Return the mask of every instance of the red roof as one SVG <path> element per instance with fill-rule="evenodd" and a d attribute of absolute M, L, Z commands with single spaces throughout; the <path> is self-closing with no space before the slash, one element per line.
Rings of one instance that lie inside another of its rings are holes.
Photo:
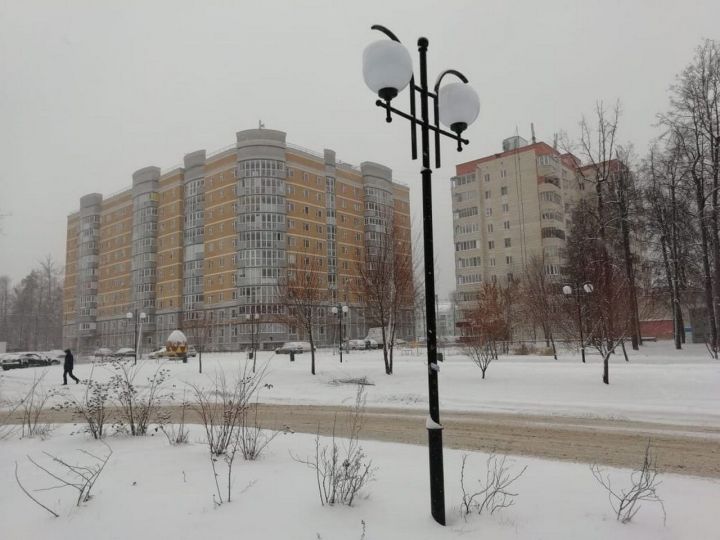
<path fill-rule="evenodd" d="M 556 155 L 560 158 L 561 154 L 546 143 L 540 142 L 531 144 L 515 149 L 495 154 L 471 161 L 456 165 L 456 175 L 462 175 L 474 172 L 479 164 L 521 153 L 532 151 L 539 155 Z"/>

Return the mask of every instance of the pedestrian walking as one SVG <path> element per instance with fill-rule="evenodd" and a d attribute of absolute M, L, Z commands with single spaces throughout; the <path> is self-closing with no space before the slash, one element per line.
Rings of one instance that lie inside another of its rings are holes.
<path fill-rule="evenodd" d="M 78 385 L 79 379 L 73 375 L 74 358 L 70 349 L 66 349 L 64 352 L 66 353 L 64 362 L 63 385 L 67 385 L 67 378 L 68 374 Z"/>

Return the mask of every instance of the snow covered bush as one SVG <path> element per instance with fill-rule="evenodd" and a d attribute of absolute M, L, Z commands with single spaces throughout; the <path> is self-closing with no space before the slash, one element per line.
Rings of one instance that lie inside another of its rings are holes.
<path fill-rule="evenodd" d="M 54 408 L 60 410 L 69 409 L 74 416 L 84 422 L 84 431 L 88 433 L 95 439 L 102 439 L 106 433 L 105 427 L 110 419 L 110 394 L 111 382 L 102 383 L 94 379 L 94 365 L 88 379 L 83 382 L 86 386 L 84 394 L 78 399 L 72 394 L 62 403 Z"/>
<path fill-rule="evenodd" d="M 365 391 L 364 386 L 358 385 L 355 404 L 348 417 L 349 429 L 349 439 L 345 445 L 341 445 L 336 438 L 336 431 L 337 417 L 333 423 L 333 427 L 330 444 L 321 446 L 319 430 L 315 441 L 315 455 L 309 458 L 301 459 L 294 457 L 296 461 L 303 463 L 315 471 L 317 484 L 321 505 L 329 505 L 340 504 L 351 506 L 358 494 L 374 477 L 375 469 L 360 445 L 359 439 L 365 408 Z"/>
<path fill-rule="evenodd" d="M 43 420 L 47 409 L 48 402 L 55 396 L 56 391 L 52 389 L 46 391 L 40 384 L 48 372 L 45 369 L 38 378 L 34 373 L 33 380 L 24 396 L 20 401 L 17 408 L 21 416 L 22 421 L 20 430 L 22 438 L 38 436 L 44 438 L 50 433 L 52 426 Z"/>
<path fill-rule="evenodd" d="M 168 369 L 158 367 L 154 373 L 146 379 L 147 385 L 138 385 L 135 380 L 139 375 L 143 364 L 134 365 L 129 361 L 120 360 L 112 362 L 112 368 L 116 372 L 110 377 L 109 386 L 114 400 L 118 407 L 118 412 L 115 421 L 115 428 L 119 431 L 128 430 L 132 436 L 146 436 L 149 425 L 157 420 L 161 402 L 164 398 L 170 398 L 172 393 L 165 393 L 163 386 L 170 374 Z"/>
<path fill-rule="evenodd" d="M 461 514 L 464 518 L 472 512 L 482 513 L 488 511 L 491 515 L 497 510 L 508 507 L 514 504 L 514 499 L 519 494 L 509 491 L 510 486 L 523 475 L 527 468 L 525 467 L 517 473 L 512 472 L 510 466 L 506 464 L 507 456 L 498 456 L 491 452 L 486 462 L 485 482 L 478 480 L 480 485 L 478 491 L 469 491 L 465 484 L 465 469 L 468 455 L 463 456 L 460 476 L 462 493 Z"/>
<path fill-rule="evenodd" d="M 244 369 L 237 374 L 233 382 L 229 384 L 222 370 L 217 374 L 211 388 L 207 390 L 197 385 L 191 385 L 195 396 L 195 409 L 205 430 L 206 438 L 213 475 L 215 480 L 217 500 L 213 494 L 213 499 L 218 506 L 224 502 L 223 491 L 226 493 L 228 503 L 231 499 L 232 469 L 236 454 L 245 442 L 243 438 L 243 426 L 247 419 L 247 410 L 251 399 L 255 396 L 264 375 L 264 369 L 251 374 L 246 363 Z M 226 465 L 226 489 L 221 490 L 217 466 L 220 461 Z"/>

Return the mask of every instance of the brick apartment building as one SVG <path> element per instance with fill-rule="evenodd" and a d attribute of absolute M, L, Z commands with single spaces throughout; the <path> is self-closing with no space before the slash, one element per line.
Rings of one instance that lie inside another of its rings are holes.
<path fill-rule="evenodd" d="M 214 320 L 206 348 L 216 350 L 241 350 L 254 340 L 266 349 L 300 336 L 292 335 L 277 316 L 284 308 L 278 294 L 278 281 L 297 256 L 310 254 L 322 258 L 328 292 L 327 305 L 319 306 L 320 320 L 316 338 L 321 344 L 337 342 L 336 321 L 329 308 L 341 302 L 351 308 L 345 319 L 345 338 L 365 336 L 368 325 L 353 287 L 367 242 L 386 229 L 389 218 L 409 244 L 410 238 L 409 189 L 393 180 L 390 168 L 366 161 L 357 167 L 336 160 L 335 152 L 327 149 L 321 154 L 286 143 L 286 133 L 263 128 L 238 132 L 234 146 L 208 155 L 203 149 L 184 156 L 183 165 L 164 171 L 153 165 L 134 172 L 131 187 L 108 197 L 95 193 L 81 197 L 79 210 L 68 216 L 64 308 L 64 342 L 86 353 L 97 347 L 133 347 L 138 315 L 144 312 L 142 345 L 144 352 L 163 345 L 169 333 L 200 314 Z M 257 329 L 247 322 L 248 315 L 258 313 L 260 320 Z M 412 316 L 410 312 L 405 327 L 408 335 L 412 333 Z"/>

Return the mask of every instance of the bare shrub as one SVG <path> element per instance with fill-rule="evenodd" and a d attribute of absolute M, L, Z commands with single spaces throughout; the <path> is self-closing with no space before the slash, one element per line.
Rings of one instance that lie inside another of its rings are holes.
<path fill-rule="evenodd" d="M 237 452 L 243 442 L 243 423 L 247 416 L 248 404 L 257 391 L 264 374 L 265 368 L 251 374 L 246 363 L 245 366 L 232 383 L 228 383 L 223 371 L 216 375 L 209 391 L 195 385 L 191 386 L 195 396 L 195 409 L 205 430 L 210 461 L 215 481 L 217 498 L 213 494 L 213 499 L 217 505 L 225 503 L 220 485 L 217 465 L 221 460 L 226 465 L 226 490 L 227 502 L 231 502 L 232 467 Z"/>
<path fill-rule="evenodd" d="M 0 423 L 0 440 L 5 440 L 12 436 L 18 427 L 14 420 L 16 419 L 16 414 L 20 407 L 22 401 L 16 400 L 11 400 L 0 396 Z M 2 378 L 0 375 L 0 385 L 2 382 Z"/>
<path fill-rule="evenodd" d="M 474 511 L 480 514 L 487 511 L 492 515 L 496 511 L 513 505 L 518 493 L 509 492 L 510 486 L 523 475 L 528 466 L 524 466 L 518 473 L 511 472 L 511 466 L 506 463 L 507 455 L 498 456 L 492 452 L 486 462 L 486 468 L 485 481 L 479 480 L 480 488 L 477 492 L 468 491 L 465 485 L 465 469 L 468 455 L 463 455 L 461 470 L 461 488 L 462 492 L 461 515 L 465 517 Z"/>
<path fill-rule="evenodd" d="M 258 459 L 264 450 L 280 432 L 263 429 L 258 420 L 258 400 L 256 402 L 245 408 L 243 412 L 241 425 L 240 446 L 241 452 L 245 460 L 254 460 Z"/>
<path fill-rule="evenodd" d="M 179 422 L 175 423 L 170 421 L 169 413 L 165 414 L 161 413 L 160 416 L 159 428 L 166 437 L 169 443 L 174 446 L 187 443 L 189 438 L 189 433 L 186 426 L 186 414 L 190 404 L 186 398 L 186 392 L 183 392 L 183 400 L 180 407 L 180 417 Z"/>
<path fill-rule="evenodd" d="M 84 394 L 79 400 L 71 394 L 62 404 L 53 407 L 58 410 L 70 409 L 73 415 L 83 421 L 84 425 L 84 431 L 88 433 L 95 439 L 101 439 L 106 435 L 105 427 L 110 418 L 109 409 L 111 382 L 101 383 L 93 379 L 95 365 L 93 365 L 89 378 L 84 382 L 86 386 Z"/>
<path fill-rule="evenodd" d="M 37 489 L 32 491 L 48 491 L 63 488 L 73 488 L 78 492 L 76 506 L 89 501 L 92 496 L 91 491 L 103 471 L 113 452 L 111 447 L 102 440 L 108 451 L 106 456 L 100 457 L 86 450 L 78 451 L 91 460 L 74 465 L 67 462 L 47 452 L 42 452 L 53 461 L 54 469 L 49 466 L 42 465 L 29 456 L 26 457 L 34 466 L 56 481 L 57 484 L 44 488 Z M 15 478 L 22 491 L 34 502 L 55 516 L 60 517 L 57 513 L 42 503 L 26 489 L 19 478 L 17 461 L 15 464 Z"/>
<path fill-rule="evenodd" d="M 126 429 L 134 436 L 146 436 L 149 425 L 159 419 L 158 415 L 162 398 L 172 398 L 171 392 L 164 393 L 163 385 L 169 377 L 169 370 L 159 366 L 151 376 L 146 379 L 147 385 L 140 385 L 135 382 L 143 365 L 135 365 L 131 362 L 123 360 L 112 361 L 112 367 L 115 371 L 109 381 L 109 387 L 112 392 L 114 400 L 118 406 L 118 414 L 114 425 L 117 430 L 122 431 Z"/>
<path fill-rule="evenodd" d="M 333 424 L 331 443 L 321 447 L 319 429 L 315 442 L 315 455 L 310 458 L 300 459 L 293 456 L 295 460 L 306 465 L 315 471 L 317 484 L 321 505 L 331 505 L 340 504 L 351 506 L 359 491 L 373 479 L 376 469 L 372 465 L 372 461 L 368 459 L 359 443 L 359 437 L 365 410 L 365 389 L 363 385 L 358 385 L 354 407 L 351 411 L 348 419 L 349 427 L 349 439 L 344 446 L 339 445 L 335 435 L 337 416 Z"/>
<path fill-rule="evenodd" d="M 45 437 L 50 433 L 52 426 L 42 420 L 49 401 L 56 394 L 56 390 L 44 390 L 40 384 L 46 375 L 48 370 L 44 370 L 40 376 L 33 375 L 33 381 L 26 393 L 20 401 L 16 410 L 19 410 L 22 419 L 21 428 L 21 437 Z"/>
<path fill-rule="evenodd" d="M 656 478 L 658 473 L 656 458 L 651 451 L 651 441 L 647 443 L 642 466 L 631 473 L 630 480 L 630 487 L 617 492 L 612 486 L 609 474 L 604 475 L 602 469 L 596 464 L 591 465 L 590 469 L 594 477 L 603 487 L 607 491 L 610 504 L 614 511 L 617 520 L 624 524 L 629 523 L 639 510 L 642 502 L 651 502 L 659 504 L 662 510 L 664 524 L 666 520 L 666 513 L 663 501 L 657 494 L 656 489 L 662 482 Z"/>

